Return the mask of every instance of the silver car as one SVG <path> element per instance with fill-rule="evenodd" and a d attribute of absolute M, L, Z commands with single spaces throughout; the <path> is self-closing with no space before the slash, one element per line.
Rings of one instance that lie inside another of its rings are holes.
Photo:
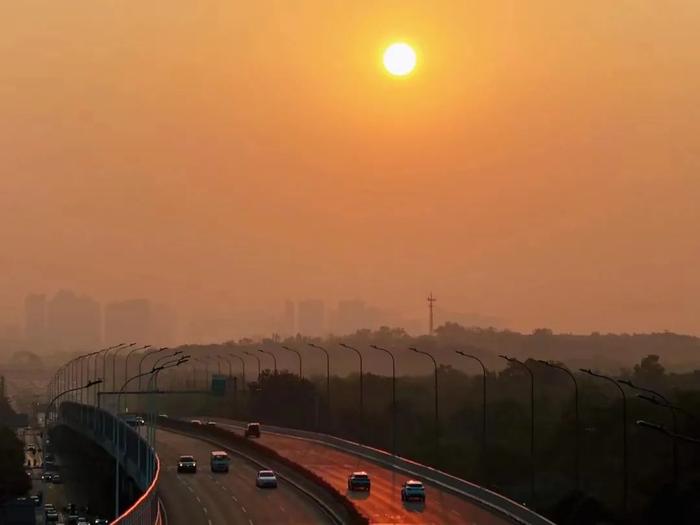
<path fill-rule="evenodd" d="M 277 488 L 278 483 L 276 475 L 274 471 L 268 470 L 262 470 L 258 472 L 256 479 L 256 486 L 259 488 Z"/>

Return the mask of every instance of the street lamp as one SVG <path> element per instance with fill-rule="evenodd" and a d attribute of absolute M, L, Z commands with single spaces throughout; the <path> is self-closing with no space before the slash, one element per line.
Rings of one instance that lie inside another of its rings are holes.
<path fill-rule="evenodd" d="M 325 355 L 326 359 L 326 399 L 328 406 L 330 412 L 330 359 L 329 352 L 323 347 L 319 345 L 309 342 L 308 346 L 315 348 L 322 351 Z"/>
<path fill-rule="evenodd" d="M 115 349 L 112 355 L 112 390 L 116 390 L 116 366 L 117 356 L 121 350 L 125 350 L 132 347 L 136 345 L 136 343 L 132 343 L 125 347 Z"/>
<path fill-rule="evenodd" d="M 58 399 L 64 395 L 70 393 L 80 390 L 83 390 L 102 383 L 101 379 L 89 381 L 84 385 L 73 387 L 65 390 L 55 395 L 50 401 L 47 406 L 45 418 L 45 426 L 48 426 L 48 422 L 50 418 L 52 409 L 53 406 Z"/>
<path fill-rule="evenodd" d="M 537 362 L 551 368 L 562 371 L 567 374 L 572 381 L 574 386 L 574 412 L 575 418 L 574 422 L 575 428 L 575 487 L 578 492 L 580 489 L 580 438 L 579 409 L 579 395 L 578 384 L 575 376 L 568 368 L 559 365 L 551 361 L 537 360 Z"/>
<path fill-rule="evenodd" d="M 221 359 L 227 362 L 228 368 L 228 377 L 231 378 L 232 376 L 232 364 L 229 358 L 221 355 L 219 354 L 217 354 L 217 358 Z"/>
<path fill-rule="evenodd" d="M 669 410 L 672 417 L 672 434 L 668 435 L 672 437 L 672 449 L 673 475 L 674 485 L 677 486 L 679 478 L 679 456 L 678 443 L 674 436 L 678 434 L 677 417 L 675 408 L 665 396 L 653 390 L 635 385 L 629 380 L 618 380 L 618 382 L 635 390 L 641 392 L 645 392 L 657 397 L 652 397 L 638 393 L 637 397 L 648 402 Z"/>
<path fill-rule="evenodd" d="M 141 378 L 142 377 L 142 365 L 145 360 L 150 356 L 155 355 L 161 352 L 168 350 L 168 347 L 162 347 L 158 348 L 153 348 L 145 350 L 139 362 L 138 370 L 139 376 L 139 391 L 143 390 Z"/>
<path fill-rule="evenodd" d="M 580 369 L 580 371 L 594 377 L 606 380 L 614 385 L 619 391 L 622 397 L 622 419 L 623 455 L 623 511 L 627 512 L 628 488 L 628 464 L 627 441 L 627 408 L 626 404 L 627 400 L 624 390 L 616 380 L 610 377 L 594 372 L 589 369 Z"/>
<path fill-rule="evenodd" d="M 487 370 L 482 360 L 472 354 L 468 354 L 459 350 L 454 351 L 459 355 L 477 361 L 482 369 L 482 444 L 482 454 L 485 462 L 487 459 Z M 484 470 L 488 473 L 488 468 Z"/>
<path fill-rule="evenodd" d="M 376 345 L 370 345 L 370 347 L 383 352 L 390 356 L 392 364 L 392 453 L 395 457 L 397 453 L 397 444 L 396 440 L 397 436 L 397 415 L 396 392 L 396 376 L 395 357 L 393 353 L 387 349 Z"/>
<path fill-rule="evenodd" d="M 535 408 L 534 385 L 534 375 L 531 369 L 523 362 L 515 358 L 502 355 L 498 355 L 509 362 L 517 364 L 526 370 L 530 379 L 530 409 L 531 407 L 530 458 L 531 465 L 530 480 L 531 504 L 534 504 L 535 496 Z"/>
<path fill-rule="evenodd" d="M 642 420 L 637 420 L 635 425 L 653 430 L 660 432 L 674 439 L 675 440 L 679 440 L 698 445 L 700 445 L 700 438 L 679 434 L 674 433 L 669 431 L 662 425 Z"/>
<path fill-rule="evenodd" d="M 420 350 L 414 347 L 409 347 L 409 350 L 429 357 L 433 363 L 434 367 L 434 401 L 435 405 L 434 410 L 434 424 L 435 440 L 436 458 L 439 451 L 440 434 L 439 421 L 439 400 L 438 377 L 438 365 L 436 360 L 433 355 L 425 351 Z"/>
<path fill-rule="evenodd" d="M 274 370 L 274 374 L 277 375 L 278 371 L 277 366 L 277 361 L 276 357 L 274 353 L 265 351 L 261 349 L 257 349 L 258 352 L 264 354 L 268 355 L 272 357 Z"/>
<path fill-rule="evenodd" d="M 127 379 L 128 373 L 128 367 L 129 357 L 135 352 L 141 350 L 147 351 L 148 349 L 152 347 L 152 345 L 148 344 L 150 345 L 145 345 L 141 347 L 136 347 L 129 351 L 126 356 L 125 358 L 124 369 L 124 381 L 128 380 Z"/>
<path fill-rule="evenodd" d="M 363 368 L 363 357 L 361 353 L 358 349 L 346 344 L 341 342 L 337 344 L 342 347 L 348 349 L 356 353 L 358 357 L 359 361 L 359 389 L 360 411 L 360 423 L 363 436 L 364 434 L 364 386 L 363 382 L 364 378 Z"/>
<path fill-rule="evenodd" d="M 299 375 L 300 379 L 303 379 L 302 361 L 302 357 L 300 352 L 297 350 L 293 348 L 283 345 L 281 345 L 282 348 L 289 351 L 294 353 L 297 355 L 299 362 Z"/>
<path fill-rule="evenodd" d="M 120 460 L 121 453 L 120 434 L 118 426 L 118 415 L 115 415 L 114 430 L 113 440 L 115 444 L 115 520 L 117 520 L 120 514 Z M 117 394 L 117 407 L 120 403 L 120 398 L 126 387 L 130 382 L 136 379 L 140 380 L 143 376 L 155 374 L 165 369 L 178 366 L 188 361 L 189 356 L 185 356 L 173 362 L 169 362 L 157 367 L 154 366 L 150 371 L 140 373 L 126 380 Z"/>
<path fill-rule="evenodd" d="M 246 376 L 245 365 L 245 361 L 243 357 L 237 354 L 233 353 L 231 353 L 227 354 L 231 357 L 234 357 L 241 361 L 242 373 L 243 390 L 245 390 L 246 386 Z"/>
<path fill-rule="evenodd" d="M 133 347 L 137 343 L 122 343 L 115 346 L 105 349 L 105 350 L 102 356 L 102 372 L 101 376 L 106 380 L 107 374 L 106 368 L 107 360 L 109 352 L 113 350 L 117 352 L 124 348 Z M 112 390 L 114 390 L 114 385 L 112 385 Z"/>
<path fill-rule="evenodd" d="M 260 380 L 261 372 L 261 362 L 260 357 L 253 353 L 245 350 L 243 350 L 243 353 L 256 359 L 258 367 L 258 381 Z"/>

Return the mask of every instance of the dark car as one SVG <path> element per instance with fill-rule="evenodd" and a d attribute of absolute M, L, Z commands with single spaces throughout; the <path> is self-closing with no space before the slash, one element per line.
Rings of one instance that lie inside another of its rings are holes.
<path fill-rule="evenodd" d="M 193 456 L 186 455 L 184 456 L 180 456 L 178 463 L 177 472 L 181 473 L 187 472 L 196 473 L 197 469 L 197 462 Z"/>
<path fill-rule="evenodd" d="M 245 437 L 253 437 L 260 438 L 261 434 L 260 428 L 260 424 L 258 423 L 249 423 L 246 428 L 245 433 Z"/>
<path fill-rule="evenodd" d="M 348 478 L 347 486 L 349 491 L 362 490 L 370 491 L 371 483 L 369 475 L 366 472 L 363 471 L 359 472 L 353 472 Z"/>

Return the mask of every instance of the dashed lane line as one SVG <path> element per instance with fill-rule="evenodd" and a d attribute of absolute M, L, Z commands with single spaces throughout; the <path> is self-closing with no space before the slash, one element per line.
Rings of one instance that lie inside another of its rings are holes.
<path fill-rule="evenodd" d="M 243 513 L 247 513 L 247 511 L 245 507 L 243 506 L 241 506 L 241 508 L 243 512 Z"/>

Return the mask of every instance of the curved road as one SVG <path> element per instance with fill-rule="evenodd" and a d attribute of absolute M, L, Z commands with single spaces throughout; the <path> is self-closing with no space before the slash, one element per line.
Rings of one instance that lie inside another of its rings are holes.
<path fill-rule="evenodd" d="M 263 425 L 261 442 L 283 455 L 315 472 L 351 498 L 362 513 L 369 517 L 371 522 L 377 524 L 468 525 L 504 525 L 512 522 L 481 507 L 467 499 L 446 491 L 439 486 L 426 483 L 426 505 L 415 503 L 403 503 L 400 498 L 400 486 L 409 476 L 376 463 L 322 444 L 297 438 L 276 434 L 266 433 Z M 371 493 L 355 492 L 347 492 L 347 476 L 351 471 L 366 470 L 372 479 Z M 213 418 L 222 427 L 241 432 L 243 427 L 229 421 Z"/>
<path fill-rule="evenodd" d="M 209 455 L 213 446 L 203 441 L 159 429 L 157 433 L 157 445 L 162 467 L 160 491 L 166 510 L 169 525 L 217 525 L 240 524 L 246 525 L 273 524 L 319 524 L 332 523 L 326 514 L 306 496 L 284 481 L 280 480 L 278 489 L 258 489 L 255 485 L 256 466 L 237 456 L 232 455 L 229 473 L 211 473 L 209 467 Z M 180 455 L 193 455 L 199 461 L 197 474 L 177 474 L 177 461 Z"/>

